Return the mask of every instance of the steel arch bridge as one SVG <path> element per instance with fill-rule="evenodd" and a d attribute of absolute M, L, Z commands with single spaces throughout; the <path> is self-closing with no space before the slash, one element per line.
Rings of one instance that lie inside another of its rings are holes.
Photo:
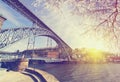
<path fill-rule="evenodd" d="M 0 48 L 2 48 L 10 44 L 12 44 L 24 38 L 30 37 L 31 35 L 40 36 L 46 36 L 51 38 L 57 42 L 55 43 L 57 43 L 60 50 L 61 50 L 61 54 L 65 57 L 68 57 L 66 58 L 71 59 L 71 55 L 72 49 L 54 32 L 45 24 L 37 17 L 28 9 L 18 0 L 1 0 L 6 3 L 14 9 L 21 13 L 22 15 L 26 17 L 31 21 L 39 27 L 37 28 L 28 28 L 30 27 L 21 28 L 5 29 L 0 31 Z"/>
<path fill-rule="evenodd" d="M 59 57 L 66 58 L 70 58 L 71 50 L 71 48 L 66 45 L 56 36 L 50 31 L 44 28 L 36 28 L 32 27 L 34 28 L 27 27 L 23 27 L 25 28 L 17 28 L 5 29 L 0 31 L 0 49 L 8 46 L 9 45 L 13 44 L 18 41 L 21 41 L 19 40 L 23 39 L 33 36 L 44 36 L 52 38 L 54 41 L 55 39 L 55 41 L 58 45 L 58 49 L 60 49 L 61 53 L 60 54 L 61 56 Z"/>

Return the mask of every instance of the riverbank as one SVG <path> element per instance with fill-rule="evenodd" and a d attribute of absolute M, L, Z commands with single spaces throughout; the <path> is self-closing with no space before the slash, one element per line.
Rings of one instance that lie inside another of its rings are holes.
<path fill-rule="evenodd" d="M 42 78 L 40 79 L 45 78 L 42 80 L 45 80 L 42 82 L 46 82 L 45 81 L 48 82 L 59 82 L 56 78 L 56 77 L 51 74 L 41 70 L 32 68 L 28 68 L 25 70 L 31 70 L 37 72 L 34 74 L 38 73 L 38 76 Z M 40 75 L 39 76 L 39 74 L 40 74 Z"/>
<path fill-rule="evenodd" d="M 0 82 L 59 82 L 54 76 L 48 73 L 41 70 L 31 68 L 27 68 L 25 71 L 18 72 L 12 71 L 7 72 L 5 69 L 1 69 L 0 72 Z"/>
<path fill-rule="evenodd" d="M 10 71 L 8 72 L 4 69 L 5 70 L 0 70 L 0 82 L 34 82 L 32 78 L 19 72 Z"/>

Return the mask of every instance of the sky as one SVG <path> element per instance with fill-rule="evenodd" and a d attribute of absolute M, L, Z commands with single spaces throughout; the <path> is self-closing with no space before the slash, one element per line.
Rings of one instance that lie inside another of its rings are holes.
<path fill-rule="evenodd" d="M 1 1 L 3 0 L 0 0 L 0 15 L 1 15 L 7 19 L 4 23 L 2 27 L 3 29 L 6 28 L 12 28 L 26 26 L 31 26 L 31 22 L 23 16 L 17 12 L 16 13 L 16 9 L 15 11 L 14 9 L 10 7 L 6 4 L 3 2 Z"/>
<path fill-rule="evenodd" d="M 33 25 L 31 21 L 30 21 L 25 17 L 18 13 L 17 11 L 10 7 L 6 4 L 0 0 L 0 12 L 1 10 L 0 15 L 1 15 L 7 19 L 3 24 L 2 29 L 12 28 L 25 27 L 32 27 L 32 25 Z M 27 45 L 28 39 L 24 39 L 12 45 L 10 45 L 2 49 L 0 49 L 0 50 L 5 51 L 14 52 L 18 50 L 22 51 L 26 49 L 27 49 Z M 40 37 L 36 38 L 36 40 L 38 42 L 35 43 L 36 47 L 34 48 L 38 48 L 40 46 L 41 47 L 45 47 L 46 43 L 47 43 L 46 40 L 48 38 L 44 37 Z M 54 40 L 53 43 L 55 44 Z"/>
<path fill-rule="evenodd" d="M 94 31 L 90 31 L 90 33 L 86 34 L 82 34 L 87 30 L 92 28 L 92 26 L 98 24 L 98 23 L 95 18 L 94 18 L 90 16 L 86 16 L 88 15 L 82 16 L 74 15 L 70 13 L 71 7 L 67 7 L 68 4 L 65 4 L 61 5 L 61 10 L 56 10 L 58 9 L 53 10 L 48 8 L 44 8 L 45 4 L 45 2 L 39 2 L 43 0 L 20 0 L 21 2 L 22 3 L 31 11 L 47 25 L 51 29 L 65 41 L 68 45 L 74 49 L 75 48 L 94 48 L 106 51 L 113 51 L 117 52 L 118 50 L 118 48 L 114 47 L 108 47 L 108 42 L 103 40 L 99 34 L 99 36 L 95 36 L 95 32 Z M 0 0 L 0 14 L 2 14 L 7 19 L 4 23 L 2 29 L 7 28 L 24 27 L 31 27 L 32 25 L 31 21 L 30 21 L 25 17 L 20 14 L 10 7 L 4 3 Z M 19 46 L 17 49 L 17 45 L 26 44 L 27 40 L 22 40 L 24 41 L 19 42 L 12 47 L 16 46 L 16 50 L 19 49 Z M 9 50 L 11 46 L 8 46 L 8 48 L 4 48 L 3 50 Z M 24 50 L 26 46 L 20 48 L 22 50 Z M 43 41 L 44 43 L 44 40 Z"/>

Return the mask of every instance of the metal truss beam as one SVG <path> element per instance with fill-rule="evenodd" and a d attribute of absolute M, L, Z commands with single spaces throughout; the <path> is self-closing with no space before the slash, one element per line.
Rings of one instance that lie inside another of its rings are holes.
<path fill-rule="evenodd" d="M 71 49 L 67 46 L 57 37 L 50 31 L 44 28 L 34 28 L 26 27 L 24 28 L 19 28 L 5 29 L 0 31 L 0 49 L 8 46 L 9 45 L 21 40 L 22 39 L 23 39 L 33 36 L 44 36 L 49 37 L 56 41 L 57 45 L 58 43 L 58 47 L 61 51 L 62 55 L 62 57 L 65 56 L 63 57 L 70 56 Z"/>
<path fill-rule="evenodd" d="M 1 0 L 3 1 L 9 5 L 10 6 L 17 10 L 19 12 L 26 17 L 31 21 L 34 23 L 35 23 L 41 28 L 45 28 L 50 31 L 51 31 L 53 35 L 59 38 L 62 42 L 64 44 L 71 49 L 71 47 L 64 42 L 58 35 L 54 32 L 44 23 L 37 17 L 28 9 L 18 0 Z"/>

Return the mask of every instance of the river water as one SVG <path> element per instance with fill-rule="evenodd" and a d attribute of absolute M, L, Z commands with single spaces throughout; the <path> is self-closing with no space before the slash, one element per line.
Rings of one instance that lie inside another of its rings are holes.
<path fill-rule="evenodd" d="M 61 82 L 120 82 L 120 64 L 114 64 L 110 63 L 112 64 L 41 64 L 30 65 L 33 67 L 43 70 L 52 74 Z"/>

